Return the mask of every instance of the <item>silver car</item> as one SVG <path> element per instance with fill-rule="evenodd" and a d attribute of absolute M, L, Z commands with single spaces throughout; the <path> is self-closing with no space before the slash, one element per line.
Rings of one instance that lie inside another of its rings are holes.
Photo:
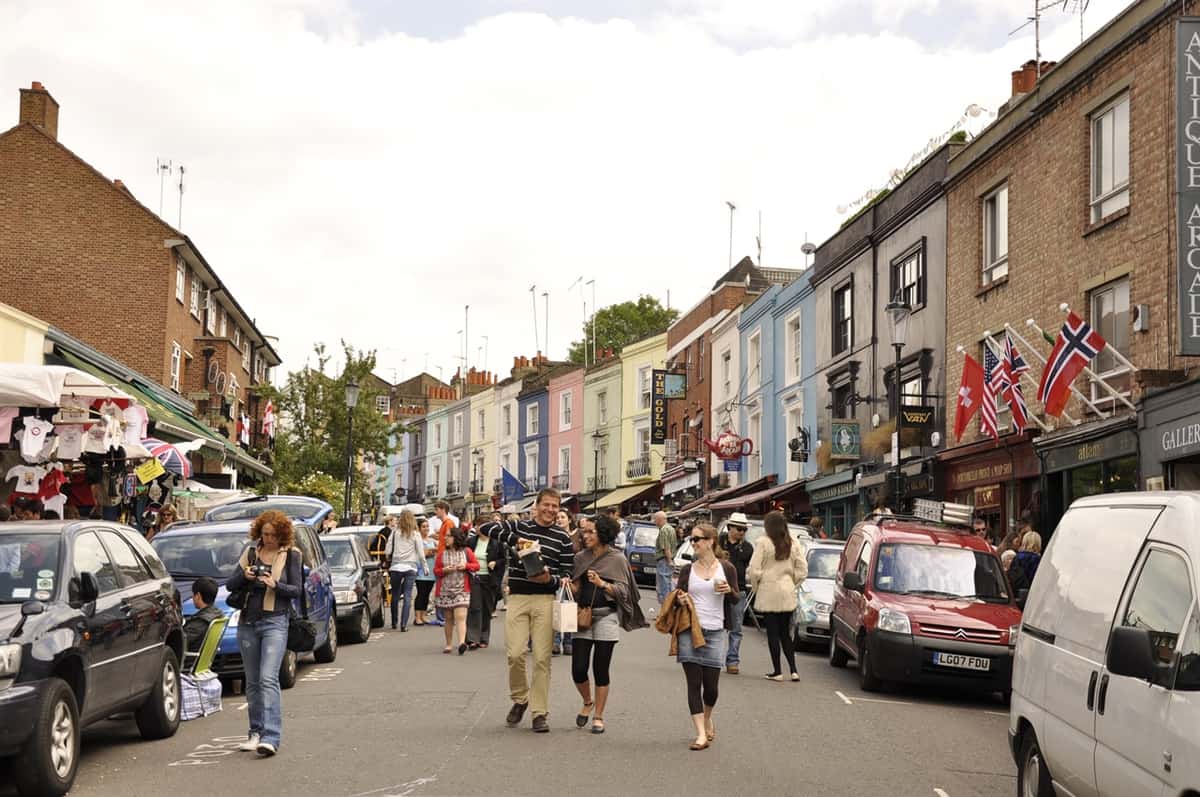
<path fill-rule="evenodd" d="M 815 540 L 808 543 L 807 561 L 809 574 L 797 591 L 798 605 L 795 617 L 795 643 L 797 647 L 808 646 L 827 648 L 830 636 L 830 614 L 838 565 L 845 545 L 845 541 L 827 540 Z"/>

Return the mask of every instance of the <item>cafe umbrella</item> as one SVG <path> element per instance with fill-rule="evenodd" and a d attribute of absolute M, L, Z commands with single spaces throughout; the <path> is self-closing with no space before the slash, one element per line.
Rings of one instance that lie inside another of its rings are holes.
<path fill-rule="evenodd" d="M 147 438 L 142 440 L 142 445 L 149 451 L 151 455 L 159 461 L 168 472 L 174 473 L 185 479 L 190 478 L 192 473 L 191 464 L 182 451 L 174 445 L 155 438 Z"/>

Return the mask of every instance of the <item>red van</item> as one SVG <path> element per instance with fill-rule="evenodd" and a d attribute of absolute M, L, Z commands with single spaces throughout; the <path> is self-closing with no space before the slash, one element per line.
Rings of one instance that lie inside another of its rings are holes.
<path fill-rule="evenodd" d="M 857 661 L 862 689 L 875 692 L 885 682 L 924 683 L 999 693 L 1006 697 L 1010 693 L 1014 647 L 1022 618 L 997 556 L 989 544 L 963 528 L 928 520 L 885 515 L 872 517 L 854 526 L 840 560 L 831 614 L 830 665 L 842 668 L 852 656 Z"/>

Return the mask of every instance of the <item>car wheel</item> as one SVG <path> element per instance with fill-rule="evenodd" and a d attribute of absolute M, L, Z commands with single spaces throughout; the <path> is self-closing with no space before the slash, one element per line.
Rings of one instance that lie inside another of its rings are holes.
<path fill-rule="evenodd" d="M 874 692 L 881 689 L 882 683 L 876 674 L 872 658 L 869 652 L 869 645 L 865 636 L 859 646 L 857 659 L 860 679 L 860 686 L 863 691 Z"/>
<path fill-rule="evenodd" d="M 181 692 L 178 664 L 174 651 L 167 648 L 164 652 L 156 681 L 148 697 L 135 713 L 135 720 L 142 737 L 146 739 L 158 739 L 167 738 L 174 735 L 180 723 Z"/>
<path fill-rule="evenodd" d="M 1019 797 L 1053 797 L 1054 793 L 1050 776 L 1034 734 L 1030 729 L 1022 745 L 1018 768 L 1018 791 Z"/>
<path fill-rule="evenodd" d="M 79 756 L 80 734 L 78 710 L 73 692 L 63 680 L 51 677 L 46 682 L 35 716 L 33 731 L 21 752 L 12 762 L 19 795 L 51 795 L 55 797 L 66 794 L 73 784 Z"/>
<path fill-rule="evenodd" d="M 297 678 L 297 666 L 298 654 L 294 651 L 286 650 L 280 667 L 279 680 L 281 689 L 290 689 L 295 685 Z"/>
<path fill-rule="evenodd" d="M 336 658 L 338 641 L 336 623 L 332 614 L 327 621 L 327 639 L 326 643 L 314 651 L 314 658 L 319 663 L 332 663 Z"/>
<path fill-rule="evenodd" d="M 359 615 L 359 621 L 353 637 L 353 641 L 361 643 L 366 642 L 370 635 L 372 624 L 371 614 L 368 606 L 364 605 Z"/>
<path fill-rule="evenodd" d="M 850 656 L 836 644 L 836 634 L 831 634 L 829 652 L 829 662 L 831 667 L 838 668 L 844 668 L 847 664 Z"/>

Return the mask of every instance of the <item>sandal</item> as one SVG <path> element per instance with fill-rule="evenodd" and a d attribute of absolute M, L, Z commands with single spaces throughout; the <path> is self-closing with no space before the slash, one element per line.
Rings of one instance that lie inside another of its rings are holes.
<path fill-rule="evenodd" d="M 605 731 L 605 725 L 602 718 L 595 718 L 592 725 L 591 733 L 596 734 L 603 734 Z"/>
<path fill-rule="evenodd" d="M 709 743 L 706 740 L 703 744 L 699 744 L 694 742 L 689 745 L 689 750 L 696 751 L 707 749 L 709 747 Z"/>
<path fill-rule="evenodd" d="M 453 651 L 451 647 L 446 647 L 442 650 L 443 654 L 449 654 Z"/>
<path fill-rule="evenodd" d="M 593 706 L 594 706 L 594 702 L 584 703 L 584 708 L 587 710 L 586 713 L 581 713 L 577 714 L 576 723 L 578 728 L 582 728 L 586 726 Z"/>
<path fill-rule="evenodd" d="M 707 741 L 712 742 L 715 738 L 715 725 L 710 724 L 706 729 Z"/>
<path fill-rule="evenodd" d="M 472 643 L 467 643 L 467 649 L 472 651 L 476 650 L 481 646 L 477 643 Z"/>

